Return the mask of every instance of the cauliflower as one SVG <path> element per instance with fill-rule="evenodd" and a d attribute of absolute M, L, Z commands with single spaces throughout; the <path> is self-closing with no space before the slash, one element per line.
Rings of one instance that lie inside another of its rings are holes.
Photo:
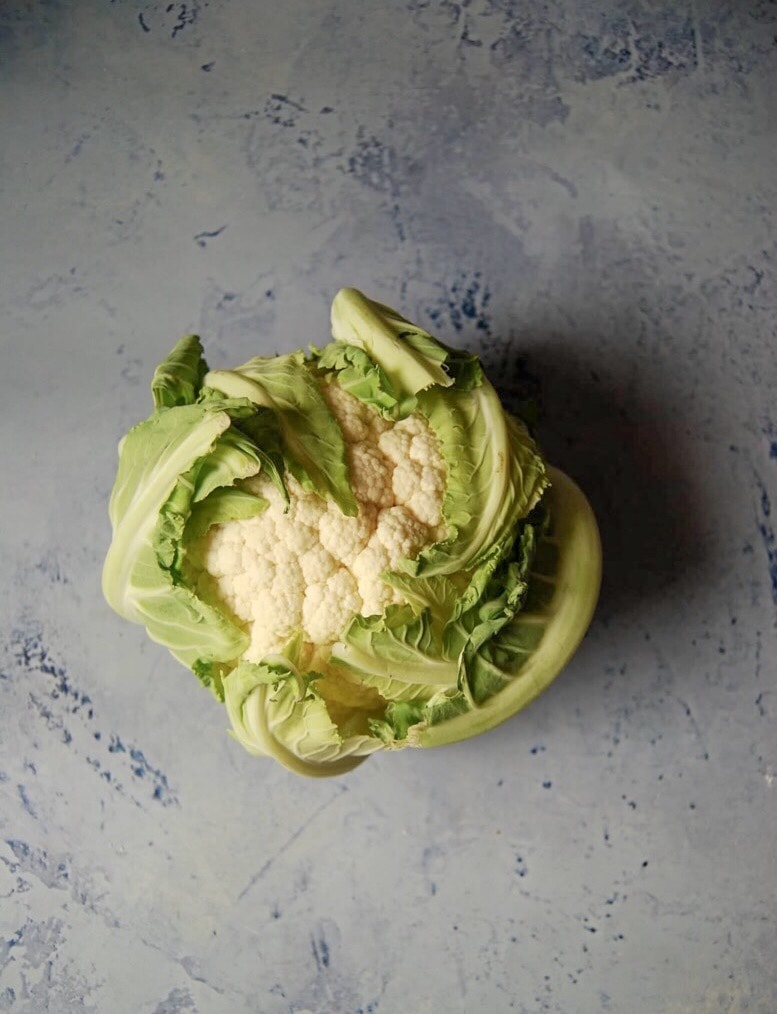
<path fill-rule="evenodd" d="M 356 516 L 345 515 L 335 503 L 307 490 L 290 474 L 285 475 L 289 504 L 265 472 L 245 480 L 246 489 L 267 501 L 267 508 L 257 516 L 214 525 L 193 552 L 210 576 L 210 593 L 225 603 L 250 633 L 250 644 L 243 657 L 253 663 L 278 652 L 301 630 L 305 647 L 330 645 L 337 641 L 354 615 L 381 615 L 388 605 L 404 603 L 402 595 L 382 578 L 384 573 L 396 569 L 402 560 L 414 558 L 421 550 L 444 537 L 442 503 L 446 485 L 446 467 L 435 436 L 425 419 L 417 413 L 394 424 L 341 388 L 334 379 L 328 377 L 321 388 L 343 434 L 351 484 L 358 508 Z"/>
<path fill-rule="evenodd" d="M 184 336 L 157 368 L 152 379 L 153 411 L 123 438 L 109 510 L 113 533 L 103 570 L 104 597 L 120 616 L 143 625 L 224 704 L 236 740 L 254 754 L 272 757 L 291 770 L 315 776 L 343 773 L 377 750 L 439 745 L 483 732 L 523 707 L 555 677 L 584 633 L 599 591 L 600 549 L 593 514 L 575 484 L 548 469 L 526 426 L 506 413 L 475 354 L 447 346 L 396 312 L 352 289 L 343 289 L 332 302 L 331 339 L 324 347 L 253 358 L 232 369 L 209 369 L 199 337 Z"/>

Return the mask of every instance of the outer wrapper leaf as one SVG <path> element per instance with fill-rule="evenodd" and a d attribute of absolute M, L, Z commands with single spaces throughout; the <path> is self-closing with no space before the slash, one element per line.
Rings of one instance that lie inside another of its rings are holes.
<path fill-rule="evenodd" d="M 197 400 L 202 384 L 203 378 L 208 368 L 203 356 L 202 346 L 199 337 L 194 334 L 181 338 L 166 359 L 156 368 L 151 385 L 154 403 L 157 408 L 192 404 Z"/>
<path fill-rule="evenodd" d="M 250 752 L 271 757 L 296 773 L 315 776 L 344 773 L 359 764 L 368 755 L 381 747 L 381 740 L 371 736 L 342 736 L 329 714 L 326 703 L 316 690 L 315 681 L 301 678 L 291 665 L 281 660 L 273 663 L 257 664 L 244 662 L 237 666 L 224 681 L 225 702 L 235 738 Z"/>
<path fill-rule="evenodd" d="M 406 572 L 416 575 L 452 574 L 473 569 L 488 555 L 494 544 L 509 536 L 516 524 L 532 510 L 548 485 L 544 462 L 524 426 L 506 415 L 492 386 L 485 381 L 470 391 L 428 391 L 419 395 L 419 409 L 426 417 L 439 440 L 448 471 L 448 479 L 442 515 L 450 530 L 447 539 L 424 550 L 417 559 L 406 564 Z"/>
<path fill-rule="evenodd" d="M 601 579 L 601 545 L 595 518 L 585 497 L 573 481 L 556 469 L 549 468 L 552 485 L 547 494 L 550 525 L 542 539 L 530 577 L 528 594 L 523 609 L 492 643 L 478 652 L 475 681 L 485 687 L 486 681 L 492 680 L 491 688 L 484 689 L 484 701 L 476 707 L 439 723 L 424 719 L 408 730 L 407 745 L 422 747 L 440 746 L 478 735 L 498 725 L 527 706 L 555 679 L 576 651 L 590 624 L 598 597 Z"/>
<path fill-rule="evenodd" d="M 118 472 L 109 507 L 114 536 L 103 567 L 103 593 L 113 609 L 127 619 L 144 624 L 152 638 L 168 646 L 175 656 L 190 668 L 200 660 L 211 662 L 238 658 L 248 645 L 248 636 L 219 610 L 200 600 L 188 587 L 180 583 L 180 557 L 174 531 L 180 536 L 195 489 L 192 477 L 200 460 L 211 452 L 231 422 L 230 414 L 216 403 L 157 410 L 150 418 L 132 429 L 122 443 Z"/>
<path fill-rule="evenodd" d="M 454 382 L 444 368 L 446 355 L 443 346 L 417 325 L 406 320 L 394 310 L 371 300 L 355 289 L 347 288 L 339 291 L 333 301 L 331 313 L 332 336 L 336 340 L 364 350 L 382 369 L 389 378 L 394 389 L 412 396 L 433 385 L 448 387 Z"/>

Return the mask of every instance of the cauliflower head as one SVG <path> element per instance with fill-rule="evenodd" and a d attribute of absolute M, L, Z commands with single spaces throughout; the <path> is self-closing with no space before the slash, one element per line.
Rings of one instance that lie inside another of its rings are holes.
<path fill-rule="evenodd" d="M 277 356 L 258 356 L 231 370 L 209 370 L 198 336 L 183 337 L 156 370 L 152 380 L 153 412 L 123 437 L 109 511 L 113 533 L 103 570 L 104 597 L 120 616 L 141 624 L 224 703 L 234 737 L 248 750 L 308 776 L 341 774 L 377 751 L 448 743 L 484 732 L 523 707 L 552 680 L 576 648 L 591 618 L 599 587 L 600 551 L 596 526 L 586 499 L 568 478 L 549 468 L 523 422 L 507 413 L 474 354 L 448 347 L 420 327 L 354 289 L 342 289 L 333 302 L 329 343 Z"/>
<path fill-rule="evenodd" d="M 331 645 L 340 639 L 353 615 L 381 615 L 389 605 L 405 603 L 403 593 L 385 580 L 383 575 L 398 568 L 403 560 L 416 558 L 420 550 L 446 537 L 441 511 L 446 483 L 446 467 L 435 435 L 424 418 L 416 413 L 396 422 L 383 418 L 376 410 L 343 390 L 331 376 L 322 383 L 322 391 L 343 434 L 349 477 L 358 508 L 356 515 L 345 515 L 335 503 L 305 489 L 292 475 L 286 476 L 287 498 L 262 471 L 244 481 L 243 488 L 268 502 L 261 515 L 214 525 L 192 552 L 198 563 L 202 590 L 212 601 L 225 603 L 249 632 L 251 642 L 242 657 L 258 664 L 268 655 L 282 653 L 285 646 L 300 634 L 304 651 Z"/>

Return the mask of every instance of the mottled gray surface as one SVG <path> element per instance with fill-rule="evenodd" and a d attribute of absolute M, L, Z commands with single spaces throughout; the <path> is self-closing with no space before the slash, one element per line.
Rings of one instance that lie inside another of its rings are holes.
<path fill-rule="evenodd" d="M 479 0 L 219 2 L 9 0 L 0 7 L 3 358 L 0 724 L 0 1010 L 232 1014 L 522 1012 L 775 1012 L 775 936 L 777 869 L 777 403 L 777 6 L 772 2 Z M 308 782 L 246 755 L 225 735 L 225 717 L 185 671 L 103 605 L 98 577 L 109 534 L 106 511 L 119 435 L 148 410 L 150 372 L 180 333 L 198 329 L 215 366 L 325 338 L 330 297 L 347 283 L 396 305 L 450 342 L 480 349 L 510 405 L 542 390 L 544 447 L 588 491 L 601 523 L 607 564 L 600 611 L 582 651 L 542 699 L 496 732 L 457 747 L 375 758 L 341 781 Z"/>

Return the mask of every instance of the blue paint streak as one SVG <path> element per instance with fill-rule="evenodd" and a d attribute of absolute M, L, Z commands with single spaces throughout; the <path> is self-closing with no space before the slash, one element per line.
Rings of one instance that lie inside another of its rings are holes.
<path fill-rule="evenodd" d="M 435 325 L 446 321 L 459 333 L 463 331 L 468 322 L 472 322 L 477 330 L 491 336 L 492 322 L 488 310 L 491 294 L 487 286 L 482 280 L 481 271 L 475 271 L 470 279 L 463 274 L 451 284 L 449 292 L 441 298 L 437 306 L 428 310 L 428 315 Z"/>
<path fill-rule="evenodd" d="M 37 819 L 37 815 L 29 799 L 25 786 L 18 783 L 17 788 L 18 794 L 23 808 L 29 815 L 35 819 Z"/>
<path fill-rule="evenodd" d="M 170 788 L 167 776 L 159 769 L 152 766 L 146 758 L 142 750 L 134 746 L 126 746 L 119 736 L 111 734 L 108 749 L 110 753 L 127 753 L 132 762 L 131 769 L 133 776 L 139 779 L 144 779 L 149 776 L 149 780 L 154 783 L 152 797 L 166 806 L 178 803 L 177 797 Z M 108 781 L 112 778 L 108 772 L 103 772 L 102 777 Z"/>
<path fill-rule="evenodd" d="M 17 628 L 11 633 L 10 651 L 17 673 L 24 675 L 31 687 L 29 699 L 48 729 L 59 734 L 63 743 L 69 745 L 74 743 L 73 733 L 64 722 L 79 719 L 87 729 L 94 716 L 91 697 L 74 686 L 65 667 L 54 660 L 43 642 L 41 632 Z M 131 744 L 126 745 L 117 734 L 111 734 L 107 746 L 108 754 L 125 754 L 132 776 L 148 784 L 153 799 L 165 806 L 178 805 L 177 795 L 171 788 L 166 775 L 148 761 L 141 749 Z M 106 769 L 99 758 L 86 756 L 85 760 L 98 773 L 100 778 L 120 792 L 124 791 L 119 778 Z M 30 804 L 24 787 L 20 785 L 18 791 L 22 804 L 32 816 L 36 816 Z M 46 684 L 28 679 L 36 674 L 50 677 Z M 91 731 L 91 741 L 99 743 L 103 739 L 100 731 Z M 15 675 L 12 671 L 0 671 L 0 679 L 11 679 Z M 27 764 L 27 768 L 35 773 L 34 765 Z"/>
<path fill-rule="evenodd" d="M 273 93 L 265 104 L 264 110 L 266 119 L 274 125 L 289 128 L 295 126 L 297 118 L 295 114 L 307 112 L 304 105 L 283 94 Z"/>
<path fill-rule="evenodd" d="M 761 478 L 756 475 L 756 481 L 760 491 L 759 505 L 760 509 L 760 518 L 758 522 L 758 529 L 761 536 L 766 553 L 773 602 L 777 605 L 777 537 L 771 522 L 771 505 L 767 490 Z"/>
<path fill-rule="evenodd" d="M 172 29 L 171 38 L 175 39 L 177 35 L 187 27 L 195 22 L 198 14 L 198 4 L 187 5 L 185 2 L 178 5 L 177 20 Z M 169 4 L 166 9 L 168 13 L 174 9 L 175 4 Z"/>

